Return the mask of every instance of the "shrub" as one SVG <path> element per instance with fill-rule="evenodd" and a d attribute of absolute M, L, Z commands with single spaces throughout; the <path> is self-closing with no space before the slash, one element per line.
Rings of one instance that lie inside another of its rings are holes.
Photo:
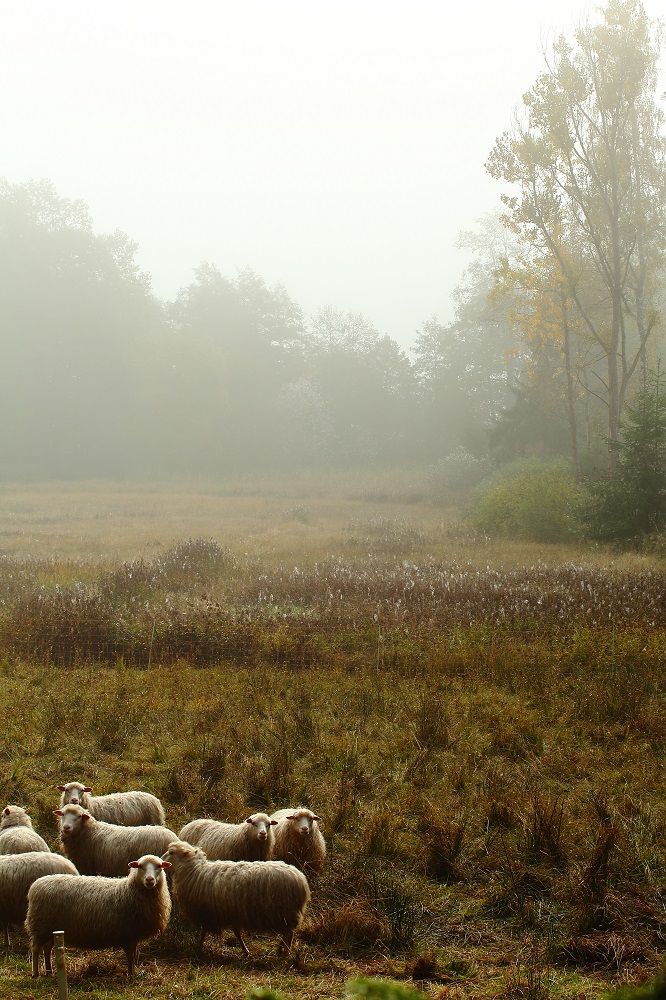
<path fill-rule="evenodd" d="M 464 493 L 475 487 L 486 478 L 491 470 L 490 459 L 477 457 L 469 453 L 464 447 L 460 446 L 432 466 L 428 473 L 428 484 L 435 494 L 440 497 L 453 496 Z"/>
<path fill-rule="evenodd" d="M 423 996 L 421 992 L 388 980 L 383 980 L 371 978 L 360 977 L 350 981 L 347 985 L 347 992 L 349 996 L 370 998 L 370 1000 L 418 1000 Z"/>
<path fill-rule="evenodd" d="M 534 459 L 514 463 L 502 469 L 476 490 L 467 516 L 475 529 L 485 534 L 519 538 L 529 541 L 551 543 L 568 541 L 580 535 L 582 530 L 583 516 L 588 500 L 587 491 L 576 482 L 567 464 L 563 462 L 544 463 Z"/>

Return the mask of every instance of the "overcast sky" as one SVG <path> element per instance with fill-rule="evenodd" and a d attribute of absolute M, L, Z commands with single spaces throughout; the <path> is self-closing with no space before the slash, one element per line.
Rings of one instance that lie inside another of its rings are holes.
<path fill-rule="evenodd" d="M 461 230 L 474 230 L 479 217 L 499 210 L 502 187 L 483 168 L 496 137 L 509 127 L 514 110 L 543 67 L 543 49 L 558 33 L 568 34 L 598 6 L 575 0 L 383 0 L 236 0 L 112 0 L 0 0 L 0 172 L 13 184 L 32 178 L 50 178 L 61 196 L 85 200 L 98 233 L 121 229 L 140 245 L 139 263 L 151 274 L 156 295 L 169 299 L 192 280 L 194 266 L 207 259 L 229 277 L 248 265 L 270 285 L 280 282 L 309 315 L 325 304 L 363 312 L 379 330 L 409 347 L 423 321 L 435 313 L 444 321 L 452 317 L 451 295 L 467 260 L 455 245 Z M 662 15 L 664 0 L 644 0 L 650 18 Z"/>

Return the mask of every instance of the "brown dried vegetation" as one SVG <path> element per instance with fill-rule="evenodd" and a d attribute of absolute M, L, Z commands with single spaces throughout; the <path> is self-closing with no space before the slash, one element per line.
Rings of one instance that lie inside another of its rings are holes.
<path fill-rule="evenodd" d="M 329 975 L 329 995 L 342 995 L 344 977 L 356 971 L 411 979 L 432 997 L 460 988 L 469 996 L 592 995 L 621 978 L 634 980 L 657 971 L 665 934 L 666 798 L 662 786 L 666 741 L 666 575 L 657 564 L 607 567 L 581 553 L 516 565 L 515 559 L 442 551 L 434 525 L 417 525 L 401 515 L 345 519 L 337 547 L 260 560 L 244 538 L 232 547 L 209 539 L 179 540 L 153 555 L 114 562 L 9 553 L 0 556 L 0 800 L 29 804 L 36 828 L 55 844 L 53 785 L 79 774 L 101 791 L 144 786 L 162 797 L 172 829 L 199 814 L 237 821 L 252 811 L 302 802 L 321 814 L 330 857 L 316 886 L 300 947 L 274 980 L 275 957 L 244 966 L 246 986 L 273 980 L 289 996 L 323 995 L 312 977 Z M 242 962 L 222 941 L 196 956 L 194 935 L 177 921 L 150 950 L 156 964 L 198 969 L 207 979 L 200 996 L 238 995 L 238 979 L 224 993 L 219 980 Z M 308 522 L 289 520 L 301 531 L 317 531 L 317 506 L 310 498 Z M 155 998 L 172 996 L 165 977 L 152 983 Z"/>

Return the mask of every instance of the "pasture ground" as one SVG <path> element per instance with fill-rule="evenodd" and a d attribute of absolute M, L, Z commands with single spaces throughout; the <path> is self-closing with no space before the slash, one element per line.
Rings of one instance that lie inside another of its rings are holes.
<path fill-rule="evenodd" d="M 106 483 L 3 485 L 0 496 L 0 800 L 30 805 L 35 826 L 55 848 L 55 784 L 81 777 L 101 792 L 136 786 L 160 794 L 172 829 L 199 814 L 237 821 L 252 811 L 305 802 L 321 814 L 330 853 L 300 941 L 292 956 L 278 958 L 274 941 L 253 938 L 251 958 L 244 960 L 226 935 L 196 952 L 196 935 L 176 917 L 164 937 L 148 946 L 132 987 L 125 982 L 121 953 L 69 953 L 70 994 L 92 998 L 238 998 L 264 987 L 292 1000 L 345 996 L 345 982 L 360 974 L 396 979 L 432 998 L 597 997 L 618 984 L 641 982 L 659 970 L 666 929 L 666 796 L 663 791 L 666 738 L 666 577 L 659 559 L 583 547 L 537 547 L 476 537 L 464 526 L 459 498 L 441 497 L 425 470 L 374 470 L 161 487 Z M 31 981 L 25 938 L 15 930 L 10 951 L 0 958 L 0 997 L 53 997 L 54 981 Z"/>

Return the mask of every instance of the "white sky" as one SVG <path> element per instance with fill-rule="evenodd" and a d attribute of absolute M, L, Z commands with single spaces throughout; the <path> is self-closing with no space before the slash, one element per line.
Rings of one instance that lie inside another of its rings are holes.
<path fill-rule="evenodd" d="M 452 317 L 451 291 L 459 280 L 467 258 L 454 246 L 461 230 L 474 230 L 481 215 L 499 210 L 502 187 L 483 168 L 497 136 L 509 127 L 514 110 L 543 67 L 543 47 L 558 33 L 568 34 L 598 6 L 581 0 L 355 0 L 108 0 L 0 0 L 0 172 L 13 184 L 32 178 L 50 178 L 61 196 L 85 200 L 98 233 L 121 229 L 140 245 L 139 263 L 152 275 L 155 294 L 170 299 L 193 279 L 192 268 L 207 259 L 228 276 L 248 265 L 270 285 L 281 282 L 307 315 L 327 304 L 363 312 L 379 330 L 409 347 L 423 321 L 436 312 L 444 322 Z M 662 0 L 644 0 L 649 17 L 665 14 Z"/>

